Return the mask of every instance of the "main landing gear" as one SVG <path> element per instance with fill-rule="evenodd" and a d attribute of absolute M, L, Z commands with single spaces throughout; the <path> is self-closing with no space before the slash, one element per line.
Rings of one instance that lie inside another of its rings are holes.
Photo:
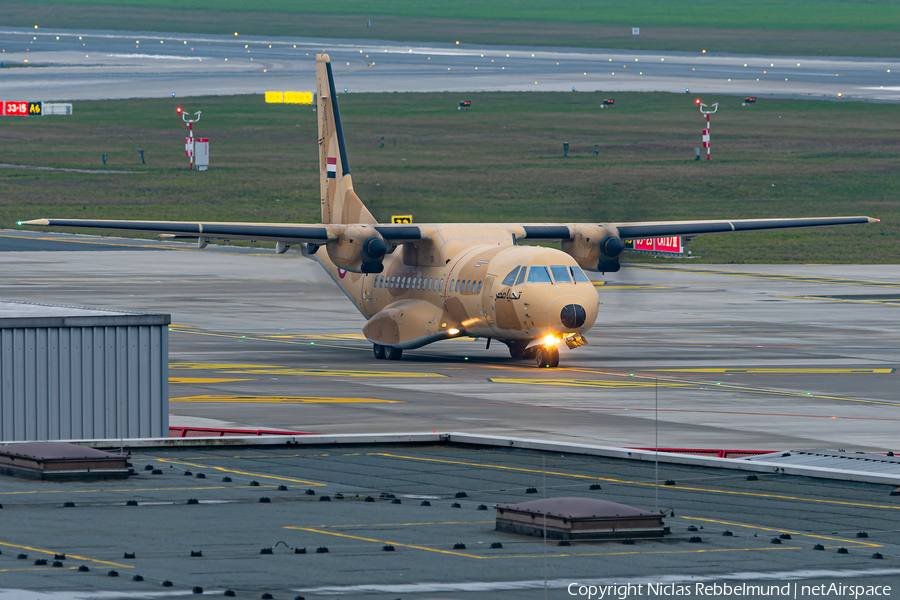
<path fill-rule="evenodd" d="M 397 348 L 390 346 L 386 346 L 378 344 L 373 344 L 374 355 L 376 359 L 397 360 L 401 359 L 403 350 L 401 348 Z"/>

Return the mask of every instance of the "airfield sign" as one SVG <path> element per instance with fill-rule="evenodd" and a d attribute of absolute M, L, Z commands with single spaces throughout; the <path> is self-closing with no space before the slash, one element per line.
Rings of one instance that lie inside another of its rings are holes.
<path fill-rule="evenodd" d="M 42 102 L 26 101 L 2 101 L 2 114 L 5 116 L 42 116 Z"/>

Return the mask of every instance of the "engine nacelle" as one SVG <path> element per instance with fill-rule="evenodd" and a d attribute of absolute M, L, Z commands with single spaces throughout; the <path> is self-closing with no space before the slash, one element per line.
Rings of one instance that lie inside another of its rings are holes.
<path fill-rule="evenodd" d="M 563 251 L 572 256 L 582 268 L 591 271 L 614 272 L 619 270 L 618 258 L 624 250 L 625 246 L 615 227 L 607 225 L 599 225 L 583 224 L 574 226 L 573 238 L 562 242 Z"/>
<path fill-rule="evenodd" d="M 327 243 L 326 248 L 330 259 L 337 266 L 349 272 L 362 273 L 381 273 L 384 268 L 382 262 L 387 250 L 387 244 L 379 232 L 369 225 L 354 225 L 344 229 L 337 239 Z"/>

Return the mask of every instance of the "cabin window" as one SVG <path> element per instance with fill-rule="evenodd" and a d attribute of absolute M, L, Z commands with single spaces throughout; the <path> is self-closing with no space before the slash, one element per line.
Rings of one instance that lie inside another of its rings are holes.
<path fill-rule="evenodd" d="M 571 283 L 572 281 L 569 275 L 568 268 L 565 266 L 561 266 L 551 266 L 550 269 L 552 273 L 555 283 Z"/>
<path fill-rule="evenodd" d="M 442 280 L 441 278 L 438 282 L 438 291 L 441 291 L 442 287 Z"/>
<path fill-rule="evenodd" d="M 453 285 L 453 290 L 452 290 L 454 293 L 459 291 L 460 280 L 456 280 L 454 284 Z"/>
<path fill-rule="evenodd" d="M 478 285 L 477 293 L 481 293 L 482 283 L 482 281 L 480 281 L 479 280 Z"/>
<path fill-rule="evenodd" d="M 501 285 L 510 286 L 514 285 L 515 280 L 518 273 L 522 266 L 518 266 L 510 272 L 504 279 Z"/>
<path fill-rule="evenodd" d="M 533 266 L 529 268 L 528 283 L 551 283 L 551 279 L 547 267 L 541 266 Z"/>
<path fill-rule="evenodd" d="M 590 280 L 585 274 L 580 267 L 576 266 L 570 266 L 569 269 L 576 283 L 590 283 Z"/>
<path fill-rule="evenodd" d="M 527 268 L 523 266 L 520 271 L 515 283 L 516 286 L 520 285 L 524 282 L 526 274 Z"/>

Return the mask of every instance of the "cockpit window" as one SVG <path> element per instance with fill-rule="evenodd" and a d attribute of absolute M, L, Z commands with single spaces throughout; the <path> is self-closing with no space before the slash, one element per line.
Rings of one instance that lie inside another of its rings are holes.
<path fill-rule="evenodd" d="M 506 276 L 502 282 L 502 285 L 509 286 L 514 285 L 515 279 L 521 267 L 518 266 Z"/>
<path fill-rule="evenodd" d="M 565 266 L 561 266 L 551 266 L 550 269 L 552 273 L 555 283 L 571 283 L 572 281 L 569 275 L 568 268 Z"/>
<path fill-rule="evenodd" d="M 570 266 L 569 269 L 576 283 L 590 283 L 590 279 L 586 276 L 580 267 L 576 266 Z"/>
<path fill-rule="evenodd" d="M 520 271 L 515 283 L 516 286 L 520 285 L 524 282 L 526 274 L 527 268 L 523 266 Z"/>
<path fill-rule="evenodd" d="M 541 266 L 533 266 L 529 268 L 528 283 L 552 283 L 547 267 Z"/>

